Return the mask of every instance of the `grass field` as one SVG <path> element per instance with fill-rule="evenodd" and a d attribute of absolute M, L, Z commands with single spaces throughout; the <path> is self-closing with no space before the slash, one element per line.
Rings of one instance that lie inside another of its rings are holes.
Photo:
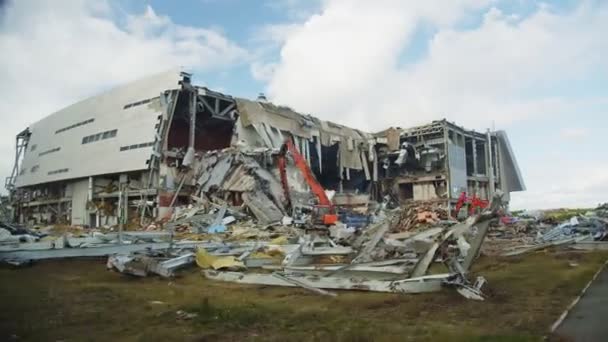
<path fill-rule="evenodd" d="M 197 268 L 185 270 L 177 279 L 169 280 L 154 277 L 140 279 L 105 270 L 105 259 L 67 260 L 39 262 L 30 267 L 15 269 L 5 266 L 0 269 L 0 341 L 239 341 L 243 340 L 302 341 L 539 341 L 546 335 L 549 327 L 608 257 L 608 253 L 582 253 L 553 251 L 537 253 L 511 259 L 480 257 L 473 271 L 489 279 L 485 289 L 489 298 L 483 302 L 470 301 L 449 290 L 425 295 L 404 295 L 358 292 L 339 292 L 336 298 L 320 296 L 302 289 L 238 285 L 205 280 Z M 177 310 L 198 314 L 193 319 L 179 319 Z"/>

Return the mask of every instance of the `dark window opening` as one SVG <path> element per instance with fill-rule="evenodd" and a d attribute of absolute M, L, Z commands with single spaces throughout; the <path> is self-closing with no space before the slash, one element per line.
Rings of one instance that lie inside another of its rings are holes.
<path fill-rule="evenodd" d="M 158 96 L 156 97 L 155 97 L 138 101 L 131 103 L 128 104 L 123 107 L 123 109 L 126 109 L 145 104 L 152 102 L 152 101 L 161 98 Z"/>
<path fill-rule="evenodd" d="M 55 134 L 56 134 L 75 128 L 84 125 L 94 122 L 94 118 L 92 118 L 87 120 L 73 124 L 69 126 L 62 128 L 56 131 Z"/>
<path fill-rule="evenodd" d="M 117 133 L 117 129 L 107 131 L 83 137 L 82 142 L 82 144 L 85 144 L 90 143 L 96 141 L 103 140 L 116 137 Z"/>
<path fill-rule="evenodd" d="M 47 154 L 59 151 L 61 148 L 59 147 L 58 147 L 42 152 L 39 153 L 39 156 L 43 156 Z"/>
<path fill-rule="evenodd" d="M 195 139 L 194 146 L 196 151 L 205 151 L 221 149 L 229 147 L 232 139 L 234 125 L 234 121 L 214 117 L 207 107 L 198 102 L 195 126 Z M 190 97 L 189 92 L 181 91 L 178 97 L 175 110 L 169 130 L 167 139 L 168 149 L 181 148 L 185 150 L 189 146 L 190 126 L 190 113 L 189 109 Z M 219 108 L 220 112 L 233 103 L 230 101 L 221 100 Z M 212 105 L 215 103 L 213 98 L 206 96 L 207 102 Z"/>
<path fill-rule="evenodd" d="M 466 139 L 465 144 L 466 166 L 467 176 L 472 176 L 474 173 L 474 153 L 475 153 L 472 139 Z"/>
<path fill-rule="evenodd" d="M 335 144 L 331 146 L 321 146 L 321 150 L 322 172 L 319 172 L 318 155 L 316 144 L 314 146 L 311 144 L 309 145 L 311 162 L 310 165 L 312 170 L 319 183 L 326 189 L 338 190 L 340 182 L 340 172 L 338 164 L 338 156 L 339 144 Z"/>
<path fill-rule="evenodd" d="M 486 153 L 485 149 L 486 143 L 485 141 L 480 141 L 476 144 L 475 149 L 475 150 L 477 161 L 477 169 L 479 174 L 487 175 L 485 174 L 487 173 L 486 166 Z"/>
<path fill-rule="evenodd" d="M 52 175 L 62 173 L 68 172 L 70 170 L 66 168 L 63 169 L 61 169 L 50 171 L 49 170 L 48 175 Z"/>
<path fill-rule="evenodd" d="M 399 195 L 400 201 L 402 201 L 413 200 L 414 198 L 413 183 L 402 183 L 404 184 L 399 184 Z"/>

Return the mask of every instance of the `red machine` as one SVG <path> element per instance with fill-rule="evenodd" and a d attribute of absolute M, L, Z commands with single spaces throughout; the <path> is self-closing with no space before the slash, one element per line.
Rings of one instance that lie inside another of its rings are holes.
<path fill-rule="evenodd" d="M 289 190 L 289 186 L 286 172 L 287 158 L 287 152 L 291 153 L 296 166 L 302 173 L 313 194 L 318 198 L 318 204 L 314 207 L 316 221 L 326 225 L 331 225 L 338 221 L 338 217 L 335 212 L 335 208 L 325 193 L 324 189 L 317 181 L 303 156 L 299 152 L 295 146 L 291 138 L 288 138 L 281 147 L 278 160 L 278 164 L 282 186 L 289 206 L 292 206 Z"/>
<path fill-rule="evenodd" d="M 465 204 L 469 204 L 469 215 L 474 215 L 477 208 L 481 209 L 485 209 L 489 204 L 488 200 L 483 200 L 479 199 L 475 194 L 473 197 L 467 197 L 466 192 L 462 192 L 460 196 L 456 205 L 453 217 L 457 217 L 461 209 Z"/>

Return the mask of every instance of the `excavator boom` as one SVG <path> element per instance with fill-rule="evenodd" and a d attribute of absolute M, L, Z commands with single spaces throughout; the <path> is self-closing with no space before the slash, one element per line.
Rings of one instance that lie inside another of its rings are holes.
<path fill-rule="evenodd" d="M 288 202 L 291 206 L 291 199 L 289 193 L 289 188 L 286 171 L 286 158 L 287 152 L 290 152 L 293 158 L 295 165 L 301 172 L 312 193 L 317 197 L 319 203 L 318 207 L 326 209 L 327 213 L 323 215 L 323 222 L 326 224 L 334 224 L 338 217 L 335 215 L 333 205 L 327 196 L 324 189 L 317 181 L 312 171 L 308 165 L 305 159 L 296 148 L 291 138 L 288 138 L 282 146 L 279 155 L 278 164 L 281 181 Z"/>

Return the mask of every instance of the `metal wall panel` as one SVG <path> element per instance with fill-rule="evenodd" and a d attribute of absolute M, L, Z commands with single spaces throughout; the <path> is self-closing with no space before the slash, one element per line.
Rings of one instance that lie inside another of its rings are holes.
<path fill-rule="evenodd" d="M 456 198 L 463 192 L 467 191 L 466 159 L 465 148 L 451 143 L 450 143 L 448 145 L 450 180 L 451 194 L 450 192 L 452 198 Z"/>
<path fill-rule="evenodd" d="M 152 146 L 120 151 L 121 147 L 153 142 L 155 134 L 155 126 L 159 121 L 158 116 L 163 114 L 159 99 L 125 109 L 125 105 L 148 99 L 157 97 L 165 90 L 178 88 L 180 77 L 179 69 L 166 72 L 141 79 L 91 98 L 86 99 L 54 113 L 30 126 L 31 136 L 22 164 L 22 169 L 16 180 L 16 186 L 20 187 L 61 180 L 85 177 L 111 173 L 127 172 L 146 169 L 152 150 Z M 115 137 L 82 144 L 83 137 L 117 129 Z M 95 121 L 56 133 L 79 122 L 88 122 L 91 118 Z M 57 149 L 60 150 L 40 156 L 41 152 Z"/>
<path fill-rule="evenodd" d="M 524 181 L 516 159 L 511 147 L 511 144 L 505 131 L 497 131 L 496 134 L 498 141 L 499 154 L 500 160 L 499 160 L 501 180 L 501 187 L 504 192 L 508 192 L 525 191 L 526 189 Z"/>

